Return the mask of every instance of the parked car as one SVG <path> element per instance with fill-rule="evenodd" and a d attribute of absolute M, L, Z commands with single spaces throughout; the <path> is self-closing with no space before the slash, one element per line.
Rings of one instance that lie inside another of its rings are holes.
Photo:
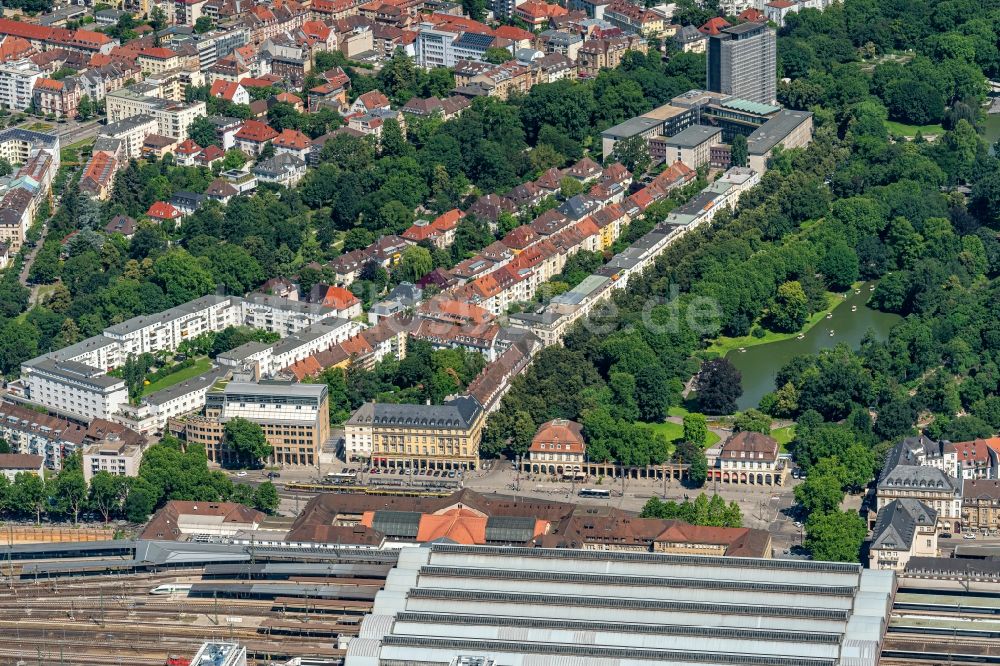
<path fill-rule="evenodd" d="M 240 471 L 235 475 L 238 477 L 245 477 L 249 474 L 245 471 Z"/>
<path fill-rule="evenodd" d="M 939 535 L 939 538 L 944 539 L 951 539 L 953 534 L 949 533 L 943 533 Z"/>
<path fill-rule="evenodd" d="M 963 535 L 963 539 L 970 540 L 974 540 L 978 537 L 973 533 L 966 533 L 964 534 Z"/>

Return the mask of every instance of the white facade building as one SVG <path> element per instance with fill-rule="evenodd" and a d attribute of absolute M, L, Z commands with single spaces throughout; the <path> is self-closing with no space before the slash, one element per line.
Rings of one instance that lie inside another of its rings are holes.
<path fill-rule="evenodd" d="M 273 295 L 255 293 L 249 295 L 244 302 L 244 316 L 246 325 L 256 328 L 278 333 L 283 336 L 294 334 L 321 320 L 336 315 L 335 309 L 322 305 L 304 303 Z"/>
<path fill-rule="evenodd" d="M 35 82 L 45 74 L 31 60 L 25 59 L 16 62 L 0 65 L 0 106 L 7 109 L 22 111 L 29 108 L 32 102 Z"/>

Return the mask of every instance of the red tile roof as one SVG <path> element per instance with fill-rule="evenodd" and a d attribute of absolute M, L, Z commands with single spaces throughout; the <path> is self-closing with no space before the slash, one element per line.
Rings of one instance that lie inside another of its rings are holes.
<path fill-rule="evenodd" d="M 563 419 L 554 419 L 539 426 L 528 450 L 534 452 L 559 450 L 572 453 L 583 454 L 585 450 L 584 438 L 582 432 L 582 425 L 574 421 Z M 558 449 L 554 446 L 558 444 Z"/>
<path fill-rule="evenodd" d="M 322 304 L 340 310 L 345 310 L 355 305 L 360 302 L 356 296 L 348 290 L 342 287 L 336 286 L 329 286 L 323 297 Z"/>
<path fill-rule="evenodd" d="M 187 139 L 178 146 L 175 150 L 175 154 L 188 155 L 196 155 L 202 151 L 202 149 L 193 139 Z"/>
<path fill-rule="evenodd" d="M 211 97 L 232 101 L 237 93 L 241 89 L 241 84 L 221 79 L 216 79 L 211 86 L 209 93 Z"/>
<path fill-rule="evenodd" d="M 271 140 L 278 136 L 278 132 L 265 123 L 254 120 L 247 120 L 241 128 L 235 135 L 235 139 L 240 140 L 261 143 Z"/>
<path fill-rule="evenodd" d="M 169 220 L 181 217 L 181 213 L 173 206 L 167 202 L 157 201 L 152 204 L 146 213 L 148 217 L 161 220 Z"/>
<path fill-rule="evenodd" d="M 284 129 L 272 142 L 275 147 L 287 148 L 293 150 L 306 150 L 311 144 L 309 138 L 303 133 L 293 129 Z"/>
<path fill-rule="evenodd" d="M 371 111 L 372 110 L 389 106 L 390 102 L 388 98 L 378 90 L 372 90 L 359 96 L 356 101 L 361 102 L 367 110 Z"/>
<path fill-rule="evenodd" d="M 225 155 L 224 151 L 219 147 L 213 144 L 208 146 L 203 149 L 196 159 L 204 163 L 208 163 L 221 158 Z"/>
<path fill-rule="evenodd" d="M 170 49 L 161 47 L 153 47 L 144 49 L 140 53 L 141 56 L 165 60 L 177 56 L 178 54 Z"/>
<path fill-rule="evenodd" d="M 286 92 L 282 92 L 274 96 L 277 102 L 287 103 L 294 105 L 303 103 L 303 100 L 299 97 L 293 94 Z"/>
<path fill-rule="evenodd" d="M 732 26 L 731 24 L 723 18 L 719 17 L 715 17 L 710 19 L 698 29 L 699 31 L 707 35 L 716 35 L 720 33 L 722 29 Z"/>
<path fill-rule="evenodd" d="M 495 32 L 496 37 L 504 39 L 509 39 L 514 42 L 528 40 L 530 41 L 534 40 L 534 34 L 524 29 L 513 26 L 504 25 L 497 28 Z"/>

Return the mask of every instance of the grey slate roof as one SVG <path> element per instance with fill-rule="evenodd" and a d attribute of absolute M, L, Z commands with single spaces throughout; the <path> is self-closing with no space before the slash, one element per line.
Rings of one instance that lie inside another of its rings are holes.
<path fill-rule="evenodd" d="M 356 410 L 349 420 L 348 424 L 405 425 L 444 428 L 467 429 L 474 421 L 482 408 L 475 399 L 463 396 L 452 400 L 442 405 L 425 405 L 374 403 L 366 403 Z"/>
<path fill-rule="evenodd" d="M 937 519 L 937 512 L 919 501 L 909 498 L 901 498 L 894 501 L 884 507 L 879 511 L 872 538 L 871 549 L 900 550 L 909 550 L 918 526 L 935 526 Z"/>

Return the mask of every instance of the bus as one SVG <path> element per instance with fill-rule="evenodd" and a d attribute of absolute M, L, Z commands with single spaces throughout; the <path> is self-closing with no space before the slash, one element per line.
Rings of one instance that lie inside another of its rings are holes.
<path fill-rule="evenodd" d="M 610 490 L 585 488 L 579 491 L 579 497 L 585 497 L 607 499 L 611 497 Z"/>
<path fill-rule="evenodd" d="M 357 473 L 331 473 L 326 474 L 326 482 L 339 485 L 344 484 L 353 484 L 357 482 Z"/>

